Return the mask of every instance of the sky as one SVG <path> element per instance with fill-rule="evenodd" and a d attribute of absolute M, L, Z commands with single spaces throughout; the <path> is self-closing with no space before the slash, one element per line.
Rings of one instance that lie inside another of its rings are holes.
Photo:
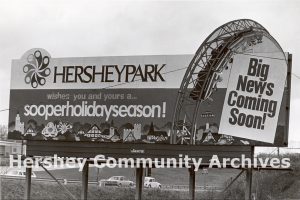
<path fill-rule="evenodd" d="M 81 57 L 135 55 L 160 55 L 183 54 L 194 54 L 199 46 L 212 31 L 223 24 L 232 20 L 244 18 L 252 19 L 263 25 L 279 43 L 285 51 L 293 54 L 293 70 L 292 83 L 289 144 L 294 147 L 300 147 L 300 135 L 298 125 L 300 118 L 300 92 L 300 70 L 297 66 L 300 62 L 300 28 L 299 24 L 300 14 L 300 1 L 294 0 L 224 0 L 190 1 L 97 1 L 89 0 L 85 1 L 79 0 L 22 0 L 18 1 L 12 0 L 0 0 L 0 91 L 1 95 L 0 102 L 0 110 L 9 109 L 9 101 L 11 60 L 20 58 L 26 51 L 32 48 L 44 48 L 54 57 Z M 0 118 L 0 124 L 8 124 L 8 111 L 0 111 Z"/>

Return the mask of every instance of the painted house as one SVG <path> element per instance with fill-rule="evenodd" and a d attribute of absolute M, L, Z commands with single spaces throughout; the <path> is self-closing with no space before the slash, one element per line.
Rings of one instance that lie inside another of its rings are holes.
<path fill-rule="evenodd" d="M 88 131 L 89 132 L 85 133 L 85 136 L 89 138 L 96 139 L 101 138 L 101 132 L 99 128 L 95 123 Z"/>
<path fill-rule="evenodd" d="M 117 132 L 116 129 L 117 128 L 111 127 L 109 129 L 105 129 L 101 134 L 102 138 L 109 140 L 111 137 L 115 135 L 115 132 Z"/>
<path fill-rule="evenodd" d="M 133 142 L 137 140 L 134 135 L 133 131 L 131 131 L 125 136 L 127 137 L 123 138 L 123 142 Z"/>
<path fill-rule="evenodd" d="M 123 141 L 126 142 L 132 141 L 141 140 L 141 134 L 142 136 L 141 129 L 141 124 L 134 124 L 134 128 L 132 129 L 124 129 L 123 132 Z"/>
<path fill-rule="evenodd" d="M 228 135 L 221 134 L 223 135 L 219 138 L 218 143 L 219 144 L 231 144 L 234 140 L 232 136 Z"/>
<path fill-rule="evenodd" d="M 211 132 L 209 131 L 203 141 L 203 143 L 215 143 L 216 141 Z"/>
<path fill-rule="evenodd" d="M 24 135 L 24 128 L 25 130 L 24 126 L 24 122 L 21 122 L 19 114 L 16 115 L 15 124 L 15 130 L 21 132 L 22 135 Z"/>
<path fill-rule="evenodd" d="M 165 131 L 156 131 L 155 132 L 153 123 L 151 123 L 147 136 L 147 140 L 151 142 L 163 142 L 167 140 L 168 138 L 168 133 Z"/>
<path fill-rule="evenodd" d="M 35 136 L 38 134 L 36 132 L 31 125 L 29 125 L 29 126 L 25 132 L 24 136 L 28 135 Z"/>
<path fill-rule="evenodd" d="M 164 142 L 165 141 L 168 139 L 168 135 L 167 132 L 163 131 L 155 131 L 148 133 L 147 138 L 148 142 L 149 141 Z"/>

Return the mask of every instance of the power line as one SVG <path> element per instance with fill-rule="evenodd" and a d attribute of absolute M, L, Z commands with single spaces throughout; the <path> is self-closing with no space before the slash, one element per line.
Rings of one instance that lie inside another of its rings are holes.
<path fill-rule="evenodd" d="M 142 79 L 138 79 L 130 82 L 126 82 L 122 83 L 109 86 L 101 88 L 99 88 L 100 90 L 107 89 L 122 85 L 129 84 L 140 81 L 142 81 Z M 183 70 L 189 68 L 187 67 L 182 67 L 184 68 L 180 68 L 165 72 L 160 73 L 162 74 L 168 74 Z M 0 112 L 8 111 L 14 109 L 18 109 L 16 108 L 6 108 L 8 109 L 4 109 L 0 110 Z M 39 102 L 39 104 L 44 103 L 46 102 Z"/>
<path fill-rule="evenodd" d="M 106 89 L 122 85 L 129 84 L 135 82 L 142 81 L 142 79 L 138 79 L 130 82 L 126 82 L 122 83 L 109 86 L 102 88 L 99 89 Z M 180 68 L 173 70 L 161 73 L 162 74 L 168 74 L 182 70 L 189 68 L 187 67 L 182 67 L 184 68 Z"/>
<path fill-rule="evenodd" d="M 286 59 L 274 57 L 267 56 L 263 56 L 261 55 L 260 57 L 260 55 L 248 53 L 234 52 L 235 54 L 239 54 L 246 55 L 255 56 L 263 58 L 266 58 L 278 60 L 285 60 L 286 62 Z M 255 53 L 257 53 L 256 51 Z M 266 53 L 265 51 L 264 53 Z"/>

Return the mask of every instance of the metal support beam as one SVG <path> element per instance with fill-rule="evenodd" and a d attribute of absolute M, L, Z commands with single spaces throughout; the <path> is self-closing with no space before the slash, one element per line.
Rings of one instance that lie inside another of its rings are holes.
<path fill-rule="evenodd" d="M 195 198 L 195 170 L 194 172 L 195 167 L 192 165 L 190 169 L 189 167 L 189 199 L 194 200 Z"/>
<path fill-rule="evenodd" d="M 85 164 L 82 171 L 82 184 L 81 199 L 83 200 L 87 200 L 88 188 L 88 178 L 89 166 L 89 162 L 85 162 Z"/>
<path fill-rule="evenodd" d="M 76 200 L 76 197 L 62 184 L 45 168 L 42 163 L 39 163 L 40 166 L 47 172 L 50 177 L 56 181 L 61 188 L 65 190 L 70 197 L 74 200 Z"/>
<path fill-rule="evenodd" d="M 136 185 L 135 200 L 141 200 L 142 198 L 143 181 L 143 168 L 138 167 L 137 169 L 136 167 Z"/>
<path fill-rule="evenodd" d="M 230 186 L 243 174 L 244 170 L 243 168 L 240 173 L 234 178 L 222 192 L 223 192 L 227 191 Z"/>
<path fill-rule="evenodd" d="M 29 200 L 30 200 L 31 192 L 31 180 L 32 168 L 30 167 L 26 167 L 26 177 L 25 186 L 25 190 L 24 199 Z"/>

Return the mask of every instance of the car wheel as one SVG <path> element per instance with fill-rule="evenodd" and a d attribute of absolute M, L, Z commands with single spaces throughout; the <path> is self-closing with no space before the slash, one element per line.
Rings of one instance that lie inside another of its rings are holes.
<path fill-rule="evenodd" d="M 148 187 L 151 188 L 151 184 L 150 183 Z"/>
<path fill-rule="evenodd" d="M 158 188 L 161 189 L 161 185 L 159 185 Z"/>
<path fill-rule="evenodd" d="M 123 185 L 120 183 L 119 182 L 118 187 L 121 187 Z"/>

